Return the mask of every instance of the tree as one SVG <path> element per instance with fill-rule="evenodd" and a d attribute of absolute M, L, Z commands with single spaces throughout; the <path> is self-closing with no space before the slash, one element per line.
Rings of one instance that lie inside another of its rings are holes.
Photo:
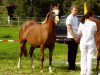
<path fill-rule="evenodd" d="M 66 14 L 70 13 L 70 11 L 71 1 L 69 0 L 64 0 L 63 3 L 63 10 L 64 14 Z"/>
<path fill-rule="evenodd" d="M 88 2 L 87 0 L 88 4 L 90 7 L 89 6 L 90 9 L 90 10 L 94 11 L 96 15 L 100 15 L 100 3 L 97 2 L 99 1 L 93 0 L 88 0 Z"/>
<path fill-rule="evenodd" d="M 0 5 L 2 5 L 2 1 L 4 0 L 0 0 Z"/>
<path fill-rule="evenodd" d="M 60 16 L 67 14 L 71 13 L 70 12 L 70 8 L 72 4 L 78 5 L 79 9 L 79 14 L 83 14 L 83 0 L 2 0 L 2 3 L 0 3 L 1 4 L 5 6 L 6 6 L 10 3 L 14 3 L 16 5 L 16 9 L 15 14 L 17 16 L 24 17 L 22 18 L 26 17 L 42 17 L 42 18 L 46 16 L 46 15 L 49 11 L 50 9 L 51 3 L 59 3 L 60 11 Z M 87 0 L 88 6 L 89 8 L 90 6 L 91 10 L 95 11 L 96 14 L 100 15 L 100 3 L 98 1 L 100 0 L 94 1 L 96 0 Z M 41 19 L 39 18 L 36 20 Z"/>

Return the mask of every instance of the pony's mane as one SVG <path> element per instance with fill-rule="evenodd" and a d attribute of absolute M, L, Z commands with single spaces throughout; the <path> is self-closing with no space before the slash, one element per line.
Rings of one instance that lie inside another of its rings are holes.
<path fill-rule="evenodd" d="M 50 13 L 50 11 L 46 16 L 45 20 L 42 22 L 41 21 L 42 24 L 46 22 L 48 20 Z"/>

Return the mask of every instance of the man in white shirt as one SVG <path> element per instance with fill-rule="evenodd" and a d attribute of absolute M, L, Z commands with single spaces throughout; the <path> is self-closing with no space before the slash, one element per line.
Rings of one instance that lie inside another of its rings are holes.
<path fill-rule="evenodd" d="M 71 70 L 75 70 L 76 69 L 75 64 L 77 51 L 78 47 L 78 43 L 76 43 L 77 38 L 75 37 L 77 37 L 78 23 L 78 18 L 76 17 L 78 10 L 77 6 L 72 6 L 71 9 L 71 13 L 67 18 L 66 20 L 67 32 L 68 30 L 67 37 L 68 42 L 67 40 L 68 48 L 68 65 L 69 65 L 68 69 Z"/>

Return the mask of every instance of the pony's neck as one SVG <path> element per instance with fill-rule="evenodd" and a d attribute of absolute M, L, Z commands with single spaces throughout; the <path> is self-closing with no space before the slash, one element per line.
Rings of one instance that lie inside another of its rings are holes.
<path fill-rule="evenodd" d="M 52 17 L 52 13 L 49 14 L 51 15 L 49 15 L 47 20 L 46 23 L 49 23 L 47 24 L 51 26 L 55 24 L 53 18 Z"/>
<path fill-rule="evenodd" d="M 53 30 L 54 32 L 55 27 L 54 23 L 55 24 L 53 19 L 52 16 L 52 12 L 49 12 L 46 17 L 43 23 L 45 24 L 43 24 L 46 29 L 47 29 L 50 34 L 52 34 Z"/>
<path fill-rule="evenodd" d="M 45 20 L 41 23 L 43 24 L 46 23 L 47 20 L 50 13 L 50 11 L 46 16 Z"/>
<path fill-rule="evenodd" d="M 45 23 L 45 25 L 49 26 L 53 26 L 55 24 L 52 17 L 52 12 L 49 12 L 46 17 L 44 21 L 43 20 L 42 24 Z"/>

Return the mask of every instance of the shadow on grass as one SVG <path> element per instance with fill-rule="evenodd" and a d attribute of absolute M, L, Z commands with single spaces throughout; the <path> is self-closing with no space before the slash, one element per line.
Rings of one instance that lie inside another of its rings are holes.
<path fill-rule="evenodd" d="M 55 68 L 54 71 L 59 70 L 60 71 L 62 71 L 71 72 L 68 70 L 68 66 L 66 65 L 56 65 L 52 67 Z M 76 71 L 80 71 L 80 67 L 78 65 L 75 70 Z"/>

